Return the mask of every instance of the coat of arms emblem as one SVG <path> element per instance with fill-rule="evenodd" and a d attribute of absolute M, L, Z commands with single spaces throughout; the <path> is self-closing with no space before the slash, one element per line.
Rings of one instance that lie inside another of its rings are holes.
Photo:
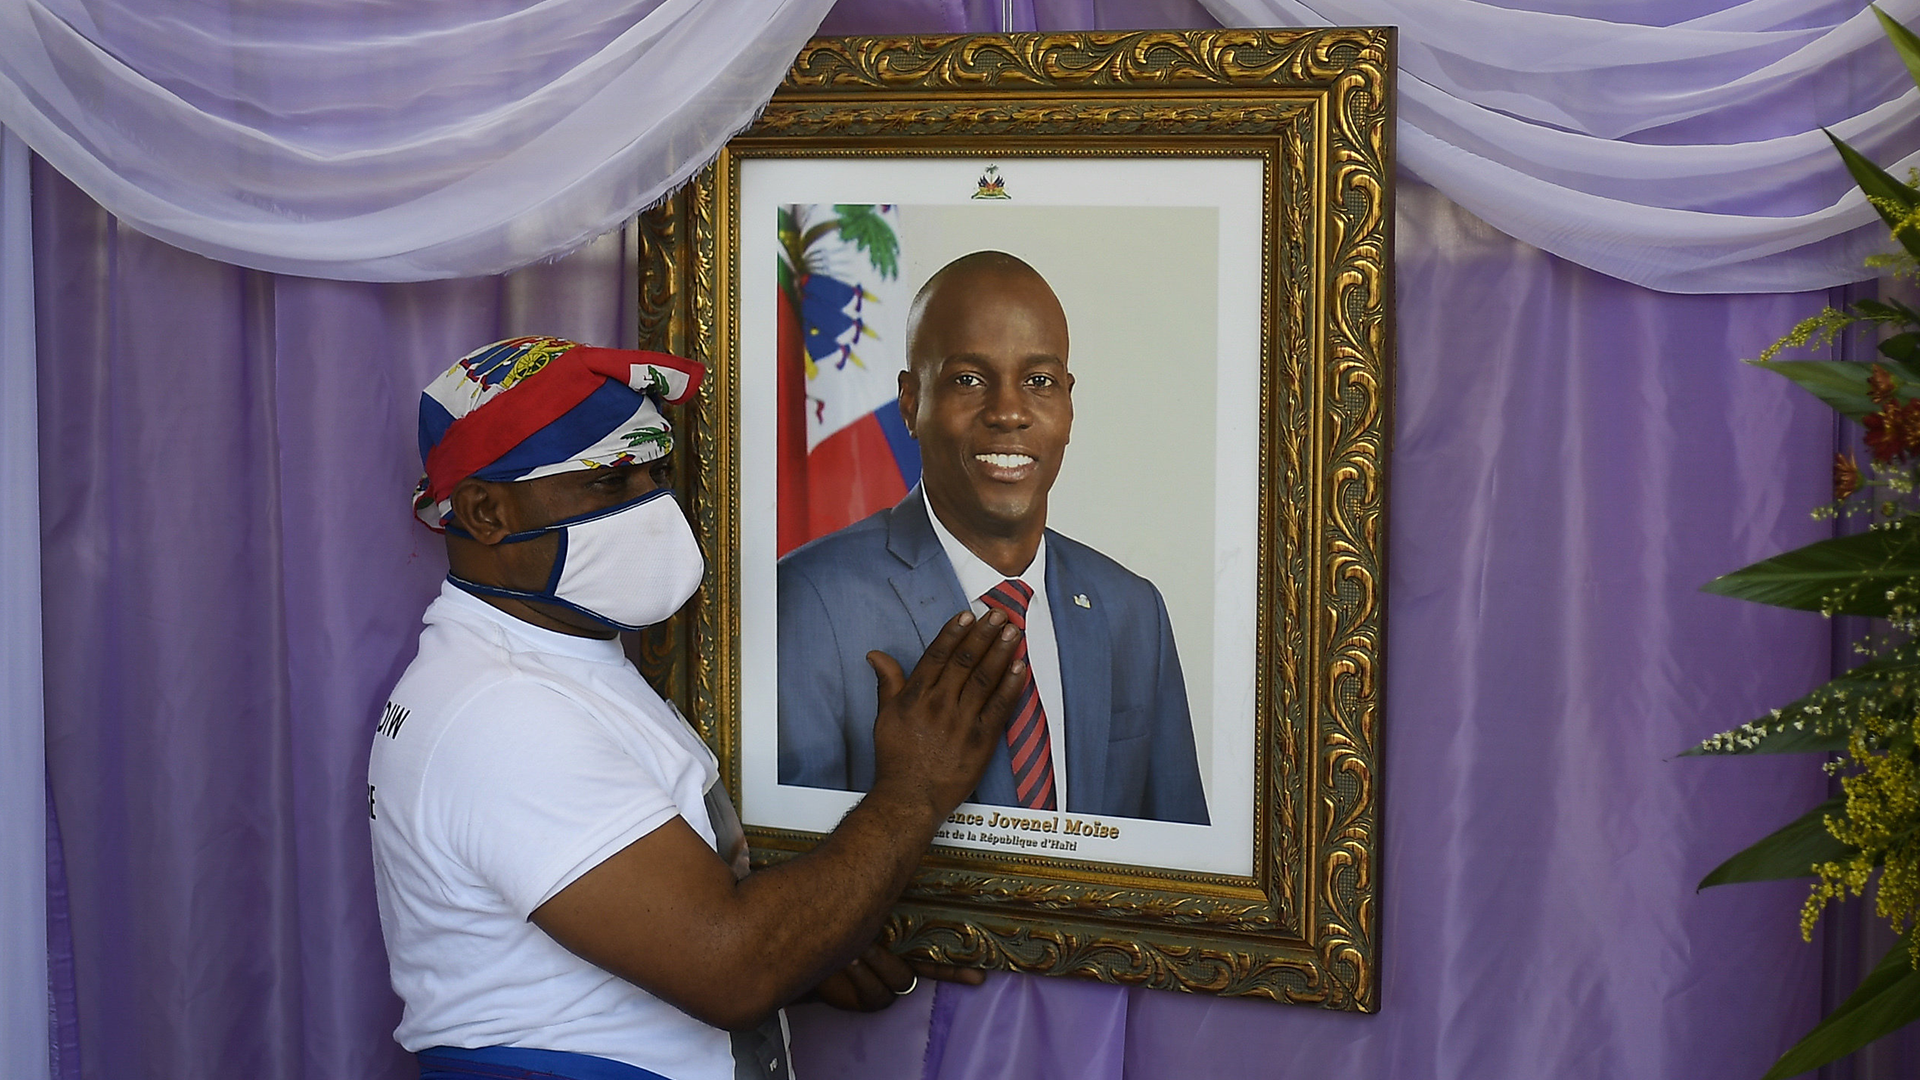
<path fill-rule="evenodd" d="M 985 199 L 1004 200 L 1012 198 L 1005 190 L 1005 180 L 999 174 L 997 166 L 988 165 L 978 180 L 976 192 L 970 197 L 974 199 Z"/>

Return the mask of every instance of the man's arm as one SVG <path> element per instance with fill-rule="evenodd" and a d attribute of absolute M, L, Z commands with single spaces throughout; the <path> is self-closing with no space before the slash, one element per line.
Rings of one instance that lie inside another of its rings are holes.
<path fill-rule="evenodd" d="M 730 1029 L 749 1027 L 854 959 L 875 937 L 890 906 L 903 891 L 938 825 L 972 791 L 991 757 L 1020 692 L 1025 666 L 1013 662 L 1018 634 L 997 612 L 977 621 L 964 611 L 947 624 L 908 677 L 883 653 L 868 654 L 881 683 L 875 731 L 876 777 L 873 789 L 812 852 L 737 882 L 727 866 L 683 819 L 675 818 L 587 872 L 534 911 L 531 921 L 577 955 L 647 990 L 707 1023 Z"/>

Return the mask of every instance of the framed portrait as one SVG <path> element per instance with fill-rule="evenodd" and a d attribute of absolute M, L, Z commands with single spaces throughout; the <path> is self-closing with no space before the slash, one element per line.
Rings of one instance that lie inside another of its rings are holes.
<path fill-rule="evenodd" d="M 1032 686 L 976 793 L 944 825 L 887 930 L 897 949 L 947 962 L 1372 1012 L 1378 1005 L 1377 877 L 1386 443 L 1391 395 L 1391 30 L 1339 28 L 815 39 L 762 116 L 681 193 L 642 219 L 642 340 L 707 362 L 708 390 L 682 414 L 681 488 L 707 553 L 710 573 L 693 605 L 642 643 L 643 663 L 714 744 L 760 865 L 794 857 L 820 840 L 873 783 L 874 648 L 910 669 L 939 626 L 965 606 L 1015 611 L 1028 628 Z M 1043 538 L 1025 571 L 989 564 L 973 537 L 1000 526 Z M 965 343 L 991 331 L 1019 361 L 1004 372 L 960 370 L 996 348 Z"/>

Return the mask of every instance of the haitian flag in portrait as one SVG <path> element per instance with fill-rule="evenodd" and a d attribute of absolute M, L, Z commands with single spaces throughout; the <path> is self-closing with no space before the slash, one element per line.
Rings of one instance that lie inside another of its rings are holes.
<path fill-rule="evenodd" d="M 782 554 L 894 504 L 919 480 L 919 451 L 898 414 L 897 376 L 905 367 L 905 317 L 913 296 L 900 276 L 899 207 L 867 204 L 789 205 L 779 210 L 778 388 L 778 553 Z"/>

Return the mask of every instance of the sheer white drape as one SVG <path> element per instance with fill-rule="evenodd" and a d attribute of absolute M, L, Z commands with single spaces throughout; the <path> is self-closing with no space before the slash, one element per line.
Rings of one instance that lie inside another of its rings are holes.
<path fill-rule="evenodd" d="M 273 3 L 161 0 L 0 0 L 0 120 L 125 224 L 219 261 L 291 274 L 362 280 L 417 280 L 498 273 L 567 251 L 614 227 L 685 180 L 756 114 L 832 3 L 828 0 L 469 0 L 454 4 L 397 4 L 384 0 L 279 0 Z"/>
<path fill-rule="evenodd" d="M 49 1074 L 47 988 L 45 778 L 35 339 L 29 194 L 29 150 L 13 133 L 0 128 L 0 1076 L 44 1080 Z"/>
<path fill-rule="evenodd" d="M 1861 258 L 1885 245 L 1884 233 L 1819 128 L 1828 128 L 1898 174 L 1920 161 L 1920 97 L 1863 0 L 1616 0 L 1610 3 L 1541 0 L 1200 0 L 1222 24 L 1244 26 L 1387 24 L 1400 27 L 1399 162 L 1507 234 L 1611 276 L 1672 293 L 1800 292 L 1864 278 Z M 1906 24 L 1920 17 L 1920 0 L 1882 0 L 1881 9 Z"/>
<path fill-rule="evenodd" d="M 457 5 L 394 5 L 383 0 L 284 0 L 271 4 L 165 0 L 0 0 L 0 121 L 131 226 L 222 261 L 294 274 L 366 280 L 406 280 L 492 273 L 564 252 L 611 228 L 691 175 L 761 105 L 830 0 L 475 0 Z M 1675 293 L 1809 290 L 1863 277 L 1859 260 L 1883 241 L 1821 132 L 1823 125 L 1887 165 L 1920 163 L 1920 100 L 1862 0 L 1502 0 L 1202 0 L 1208 11 L 1228 25 L 1394 24 L 1401 28 L 1400 160 L 1506 233 L 1616 277 Z M 1887 0 L 1883 7 L 1900 20 L 1920 19 L 1920 0 Z"/>

